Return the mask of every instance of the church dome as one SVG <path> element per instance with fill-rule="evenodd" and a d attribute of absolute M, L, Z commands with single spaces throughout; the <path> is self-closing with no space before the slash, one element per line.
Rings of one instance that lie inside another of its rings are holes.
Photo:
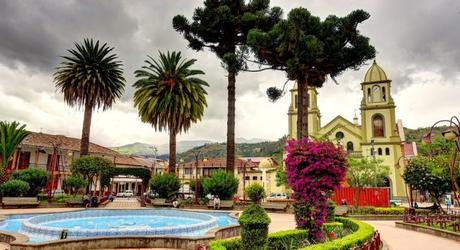
<path fill-rule="evenodd" d="M 374 59 L 373 65 L 367 70 L 367 71 L 364 78 L 364 82 L 372 82 L 387 81 L 388 79 L 385 72 L 384 71 L 376 62 Z"/>

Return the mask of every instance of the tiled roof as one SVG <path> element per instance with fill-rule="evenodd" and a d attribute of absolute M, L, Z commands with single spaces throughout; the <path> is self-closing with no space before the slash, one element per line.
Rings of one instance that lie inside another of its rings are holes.
<path fill-rule="evenodd" d="M 80 150 L 80 139 L 68 137 L 63 135 L 53 135 L 49 134 L 33 132 L 23 140 L 22 145 L 34 146 L 38 147 L 53 148 L 54 145 L 59 145 L 59 148 L 65 150 L 77 151 L 78 153 Z M 90 143 L 89 152 L 94 154 L 111 155 L 118 155 L 117 152 L 105 147 L 92 143 Z"/>
<path fill-rule="evenodd" d="M 205 160 L 207 161 L 199 160 L 198 162 L 198 166 L 201 167 L 210 167 L 221 168 L 225 168 L 226 164 L 226 159 L 224 158 L 212 158 L 210 159 Z M 194 167 L 196 163 L 195 161 L 191 161 L 186 163 L 182 163 L 178 166 L 181 168 L 185 166 L 186 167 Z M 239 167 L 244 165 L 245 161 L 240 159 L 236 159 L 235 162 L 235 168 Z"/>

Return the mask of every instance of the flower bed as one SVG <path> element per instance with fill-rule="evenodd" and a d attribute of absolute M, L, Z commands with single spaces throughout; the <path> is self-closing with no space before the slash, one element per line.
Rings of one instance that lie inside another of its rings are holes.
<path fill-rule="evenodd" d="M 342 238 L 340 238 L 330 241 L 301 248 L 303 250 L 324 250 L 347 249 L 351 249 L 354 247 L 359 247 L 366 244 L 375 246 L 376 247 L 380 246 L 380 239 L 378 235 L 374 239 L 374 231 L 373 227 L 363 222 L 354 219 L 338 217 L 336 221 L 340 223 L 327 223 L 325 227 L 332 229 L 332 228 L 336 229 L 342 227 L 348 229 L 352 232 Z M 281 249 L 295 249 L 305 243 L 308 235 L 306 230 L 298 230 L 290 230 L 273 233 L 268 235 L 268 249 L 272 249 L 276 250 Z M 212 241 L 209 245 L 209 250 L 238 250 L 242 249 L 241 239 L 235 238 L 236 239 Z"/>

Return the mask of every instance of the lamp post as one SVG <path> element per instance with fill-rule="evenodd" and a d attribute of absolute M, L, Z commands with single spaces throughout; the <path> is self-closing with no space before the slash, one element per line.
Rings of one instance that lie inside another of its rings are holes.
<path fill-rule="evenodd" d="M 409 191 L 408 193 L 407 186 L 409 185 L 405 184 L 405 187 L 406 197 L 408 200 L 410 204 L 410 207 L 413 207 L 413 203 L 412 190 L 410 186 L 409 187 Z M 401 159 L 402 159 L 406 160 L 405 156 L 404 155 L 399 157 L 395 164 L 395 173 L 397 168 L 398 169 L 402 167 L 401 166 L 399 163 Z M 408 162 L 410 162 L 410 159 L 407 159 L 407 163 Z M 400 175 L 402 178 L 401 174 L 400 172 Z"/>
<path fill-rule="evenodd" d="M 248 164 L 252 164 L 252 160 L 249 158 L 245 163 L 243 166 L 243 203 L 245 202 L 246 198 L 245 190 L 246 178 L 246 165 Z"/>
<path fill-rule="evenodd" d="M 431 139 L 433 130 L 435 126 L 441 123 L 449 123 L 449 128 L 442 132 L 442 136 L 447 140 L 451 141 L 455 141 L 456 147 L 452 155 L 450 163 L 450 171 L 452 190 L 454 197 L 458 204 L 460 204 L 456 193 L 458 189 L 455 178 L 455 165 L 457 156 L 460 149 L 460 119 L 456 116 L 452 116 L 449 120 L 445 119 L 444 120 L 440 120 L 434 123 L 427 134 L 423 135 L 422 143 L 427 144 L 431 144 L 432 140 Z"/>
<path fill-rule="evenodd" d="M 198 196 L 199 192 L 198 187 L 199 189 L 198 180 L 198 163 L 200 155 L 202 152 L 198 150 L 197 150 L 193 152 L 193 153 L 195 157 L 195 186 L 194 203 L 197 204 L 198 204 Z"/>

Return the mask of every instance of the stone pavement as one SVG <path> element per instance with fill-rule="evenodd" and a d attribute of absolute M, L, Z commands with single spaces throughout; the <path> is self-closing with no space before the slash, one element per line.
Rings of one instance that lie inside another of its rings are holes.
<path fill-rule="evenodd" d="M 388 246 L 388 250 L 456 250 L 460 249 L 460 243 L 456 241 L 443 238 L 424 233 L 408 230 L 400 228 L 396 228 L 394 221 L 364 221 L 369 224 L 370 224 L 377 230 L 381 233 L 381 236 Z"/>
<path fill-rule="evenodd" d="M 130 209 L 141 208 L 140 204 L 137 199 L 138 198 L 132 197 L 134 198 L 116 198 L 112 201 L 114 202 L 110 202 L 103 208 L 111 209 L 115 208 L 116 209 Z"/>

